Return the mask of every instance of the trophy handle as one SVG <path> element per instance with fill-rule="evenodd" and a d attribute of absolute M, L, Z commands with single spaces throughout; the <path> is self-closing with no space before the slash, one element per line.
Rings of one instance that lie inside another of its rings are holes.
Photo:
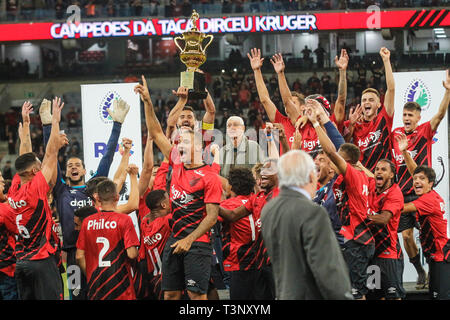
<path fill-rule="evenodd" d="M 213 40 L 213 35 L 206 35 L 203 39 L 203 40 L 207 38 L 209 38 L 210 39 L 208 43 L 202 48 L 202 52 L 204 55 L 206 50 L 212 42 Z"/>
<path fill-rule="evenodd" d="M 175 45 L 178 47 L 178 50 L 179 48 L 182 53 L 184 50 L 184 48 L 183 50 L 179 44 L 178 45 L 178 40 L 180 40 L 184 41 L 182 37 L 175 37 L 174 40 Z"/>

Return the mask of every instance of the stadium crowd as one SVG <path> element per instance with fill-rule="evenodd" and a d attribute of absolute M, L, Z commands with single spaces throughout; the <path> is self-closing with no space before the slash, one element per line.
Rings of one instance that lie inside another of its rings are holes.
<path fill-rule="evenodd" d="M 442 83 L 446 93 L 432 120 L 421 123 L 420 118 L 421 107 L 415 101 L 403 105 L 403 127 L 393 128 L 395 83 L 388 48 L 380 48 L 384 76 L 352 91 L 355 105 L 346 112 L 348 101 L 347 70 L 350 58 L 344 48 L 335 59 L 337 86 L 330 86 L 330 80 L 312 76 L 306 84 L 287 84 L 283 56 L 277 53 L 267 62 L 257 48 L 247 54 L 250 76 L 237 72 L 214 80 L 206 98 L 197 105 L 189 99 L 189 91 L 182 86 L 173 92 L 175 107 L 165 108 L 159 97 L 152 96 L 144 75 L 134 89 L 142 101 L 145 117 L 146 138 L 141 171 L 128 160 L 133 141 L 124 137 L 120 166 L 113 175 L 109 172 L 122 127 L 130 107 L 124 100 L 117 100 L 109 111 L 113 125 L 105 152 L 93 176 L 85 182 L 87 168 L 66 134 L 61 132 L 63 99 L 42 100 L 37 117 L 32 117 L 33 106 L 26 100 L 19 115 L 10 111 L 8 124 L 18 123 L 17 135 L 20 156 L 14 162 L 15 175 L 0 177 L 0 296 L 4 299 L 64 299 L 62 273 L 67 272 L 70 300 L 148 299 L 161 300 L 193 299 L 219 299 L 217 289 L 229 288 L 232 300 L 315 299 L 405 299 L 403 280 L 404 258 L 399 240 L 400 232 L 408 257 L 418 273 L 417 286 L 429 288 L 431 299 L 450 299 L 450 242 L 447 237 L 444 201 L 434 189 L 436 175 L 431 166 L 431 146 L 433 137 L 446 113 L 450 102 L 450 73 Z M 268 219 L 284 219 L 283 210 L 273 211 L 275 201 L 291 191 L 303 200 L 311 199 L 327 218 L 321 227 L 300 231 L 308 236 L 304 239 L 305 279 L 289 284 L 296 287 L 311 286 L 315 288 L 298 295 L 294 291 L 284 290 L 279 259 L 290 247 L 277 248 L 270 237 Z M 324 236 L 337 254 L 319 262 L 312 247 Z M 412 234 L 414 227 L 419 229 L 422 250 L 429 266 L 429 274 L 423 269 Z M 368 286 L 367 268 L 374 265 L 381 270 L 380 287 Z M 276 76 L 265 80 L 261 70 L 264 64 L 272 64 Z M 127 175 L 130 179 L 128 200 L 118 203 Z M 337 266 L 345 262 L 336 273 L 346 275 L 325 281 L 334 275 L 322 266 Z M 216 116 L 216 105 L 227 111 L 219 122 Z M 57 157 L 64 148 L 71 150 L 63 161 Z M 139 223 L 136 229 L 129 215 L 135 212 Z M 79 127 L 73 114 L 64 120 Z M 156 147 L 163 156 L 162 162 L 156 161 Z M 248 105 L 248 115 L 241 114 L 242 105 Z M 13 179 L 5 190 L 5 178 Z"/>

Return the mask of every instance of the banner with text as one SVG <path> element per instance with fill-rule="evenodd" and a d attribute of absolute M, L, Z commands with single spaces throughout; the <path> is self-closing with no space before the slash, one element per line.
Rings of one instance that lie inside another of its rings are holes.
<path fill-rule="evenodd" d="M 119 84 L 103 84 L 81 85 L 82 119 L 84 160 L 86 169 L 86 182 L 90 179 L 95 172 L 106 150 L 106 146 L 112 131 L 113 121 L 108 113 L 106 109 L 111 108 L 113 111 L 113 101 L 121 99 L 125 101 L 131 107 L 122 126 L 117 146 L 115 146 L 114 158 L 109 171 L 109 178 L 112 179 L 121 161 L 123 152 L 122 142 L 122 138 L 129 138 L 134 142 L 130 153 L 129 164 L 136 164 L 139 168 L 139 173 L 141 172 L 142 164 L 142 149 L 140 100 L 139 95 L 135 94 L 133 90 L 136 83 L 121 83 Z M 127 190 L 120 198 L 119 203 L 126 202 L 129 194 L 130 182 L 128 175 L 125 182 Z M 136 217 L 132 215 L 133 222 L 136 227 Z"/>
<path fill-rule="evenodd" d="M 376 6 L 371 6 L 365 10 L 359 10 L 335 12 L 318 12 L 302 14 L 280 15 L 258 15 L 202 17 L 197 22 L 200 31 L 206 33 L 219 33 L 301 32 L 343 30 L 379 30 L 389 28 L 433 28 L 450 26 L 450 10 L 439 8 L 433 9 L 381 10 Z M 170 36 L 180 34 L 191 27 L 191 21 L 186 18 L 143 18 L 139 19 L 119 19 L 98 21 L 92 19 L 88 19 L 78 23 L 48 22 L 40 22 L 5 24 L 0 24 L 0 41 L 20 41 L 91 38 L 154 36 Z"/>

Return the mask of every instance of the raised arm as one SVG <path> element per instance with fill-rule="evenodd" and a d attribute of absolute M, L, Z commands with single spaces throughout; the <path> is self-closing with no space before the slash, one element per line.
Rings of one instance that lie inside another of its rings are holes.
<path fill-rule="evenodd" d="M 382 58 L 384 66 L 385 72 L 386 84 L 387 88 L 384 101 L 384 105 L 386 109 L 387 114 L 392 117 L 394 115 L 394 111 L 395 85 L 392 68 L 390 61 L 390 52 L 387 48 L 383 47 L 380 50 L 380 54 Z"/>
<path fill-rule="evenodd" d="M 215 114 L 216 110 L 215 105 L 211 96 L 209 92 L 207 94 L 207 98 L 203 100 L 203 104 L 205 108 L 206 111 L 203 117 L 202 124 L 202 128 L 205 130 L 212 130 L 214 126 L 215 118 Z"/>
<path fill-rule="evenodd" d="M 59 149 L 68 143 L 67 137 L 63 134 L 60 134 L 60 127 L 59 125 L 61 117 L 61 111 L 65 103 L 61 103 L 61 98 L 54 97 L 52 104 L 52 127 L 49 140 L 46 149 L 43 161 L 42 162 L 41 171 L 46 181 L 51 184 L 53 179 L 55 178 L 54 172 L 57 170 L 57 157 Z"/>
<path fill-rule="evenodd" d="M 47 100 L 48 99 L 43 99 L 40 106 L 39 111 L 41 122 L 43 126 L 43 139 L 44 147 L 46 150 L 52 129 L 51 101 Z M 54 175 L 51 181 L 54 182 L 54 187 L 53 191 L 55 192 L 65 183 L 62 177 L 60 166 L 58 160 L 55 172 L 54 170 Z M 58 197 L 55 197 L 56 201 L 58 201 Z"/>
<path fill-rule="evenodd" d="M 450 100 L 450 78 L 449 71 L 447 68 L 446 73 L 446 80 L 442 82 L 445 89 L 445 91 L 444 96 L 437 113 L 434 115 L 430 121 L 430 123 L 432 131 L 436 131 L 440 123 L 445 116 L 447 112 L 449 106 Z"/>
<path fill-rule="evenodd" d="M 112 131 L 107 143 L 106 150 L 103 156 L 100 161 L 96 173 L 92 176 L 103 176 L 107 177 L 109 174 L 110 167 L 113 161 L 114 156 L 117 146 L 121 130 L 122 125 L 125 120 L 125 118 L 129 111 L 130 107 L 124 100 L 114 100 L 113 105 L 113 110 L 107 109 L 109 114 L 113 120 L 113 126 Z"/>
<path fill-rule="evenodd" d="M 283 124 L 275 123 L 273 125 L 278 131 L 280 145 L 282 146 L 282 150 L 290 150 L 290 149 L 285 132 Z M 298 128 L 296 128 L 296 132 L 298 132 Z M 295 141 L 295 138 L 294 139 Z"/>
<path fill-rule="evenodd" d="M 347 94 L 347 74 L 346 72 L 349 60 L 349 57 L 345 49 L 342 49 L 339 59 L 336 55 L 335 59 L 335 63 L 339 70 L 339 75 L 338 94 L 337 99 L 335 104 L 334 113 L 336 121 L 338 124 L 344 121 L 345 117 L 345 109 Z"/>
<path fill-rule="evenodd" d="M 347 163 L 338 153 L 333 143 L 328 136 L 325 131 L 320 124 L 318 120 L 318 113 L 316 109 L 322 108 L 318 102 L 314 100 L 307 100 L 307 110 L 306 114 L 315 129 L 318 136 L 319 140 L 323 150 L 334 164 L 336 165 L 338 173 L 345 174 L 347 167 Z"/>
<path fill-rule="evenodd" d="M 129 163 L 130 153 L 130 152 L 132 145 L 132 140 L 127 138 L 123 138 L 122 140 L 123 150 L 122 158 L 120 163 L 114 175 L 113 180 L 116 184 L 117 188 L 117 190 L 121 190 L 124 182 L 125 182 L 127 173 L 126 171 Z"/>
<path fill-rule="evenodd" d="M 248 52 L 247 55 L 250 61 L 251 66 L 254 72 L 255 81 L 259 98 L 261 103 L 263 106 L 267 114 L 270 121 L 275 123 L 275 120 L 277 109 L 274 103 L 271 101 L 269 93 L 264 82 L 261 70 L 264 58 L 261 58 L 261 53 L 260 49 L 251 49 L 251 56 Z"/>
<path fill-rule="evenodd" d="M 414 160 L 407 149 L 408 147 L 408 140 L 406 135 L 402 133 L 395 137 L 396 141 L 397 141 L 399 150 L 401 151 L 404 158 L 405 163 L 409 172 L 412 177 L 417 166 L 416 162 Z"/>
<path fill-rule="evenodd" d="M 353 136 L 354 129 L 357 122 L 361 120 L 362 116 L 363 107 L 359 104 L 354 108 L 351 108 L 349 114 L 349 120 L 348 133 L 344 136 L 345 140 L 345 141 L 350 142 Z"/>
<path fill-rule="evenodd" d="M 274 125 L 271 123 L 266 123 L 266 127 L 264 130 L 266 134 L 267 143 L 268 151 L 268 158 L 271 159 L 278 159 L 279 157 L 279 152 L 275 143 L 273 130 L 274 132 Z M 286 149 L 289 150 L 289 149 L 290 148 Z"/>
<path fill-rule="evenodd" d="M 28 101 L 25 101 L 22 107 L 22 123 L 19 123 L 19 136 L 20 140 L 19 155 L 21 155 L 27 153 L 32 152 L 32 146 L 30 132 L 30 114 L 33 110 L 32 104 Z"/>
<path fill-rule="evenodd" d="M 134 91 L 140 94 L 141 100 L 143 101 L 145 114 L 146 125 L 150 135 L 153 139 L 163 154 L 166 158 L 170 159 L 170 154 L 172 147 L 169 138 L 166 137 L 162 129 L 159 121 L 156 116 L 152 102 L 150 96 L 148 89 L 146 80 L 144 76 L 142 76 L 142 84 L 135 85 Z"/>
<path fill-rule="evenodd" d="M 338 150 L 343 143 L 345 143 L 344 139 L 336 127 L 331 121 L 328 116 L 325 112 L 323 108 L 318 108 L 316 109 L 318 116 L 318 120 L 320 124 L 323 128 L 337 150 Z"/>
<path fill-rule="evenodd" d="M 127 168 L 127 173 L 129 174 L 130 178 L 130 191 L 128 201 L 126 204 L 121 205 L 117 206 L 117 212 L 122 213 L 128 214 L 139 209 L 139 202 L 138 179 L 137 177 L 139 170 L 137 166 L 133 164 L 130 164 Z"/>
<path fill-rule="evenodd" d="M 138 186 L 139 192 L 139 196 L 142 197 L 146 192 L 150 182 L 152 175 L 154 163 L 153 146 L 153 141 L 149 133 L 148 135 L 144 153 L 144 159 Z"/>
<path fill-rule="evenodd" d="M 271 60 L 270 60 L 272 64 L 277 75 L 279 88 L 281 97 L 284 105 L 288 111 L 289 114 L 292 114 L 293 118 L 297 119 L 301 115 L 297 110 L 293 104 L 289 103 L 292 98 L 292 95 L 288 84 L 286 78 L 284 71 L 285 71 L 285 66 L 281 52 L 273 56 Z M 284 150 L 289 150 L 288 148 Z"/>
<path fill-rule="evenodd" d="M 172 109 L 169 114 L 167 121 L 166 136 L 170 139 L 173 132 L 176 126 L 177 121 L 183 109 L 187 102 L 188 96 L 188 89 L 185 87 L 179 87 L 176 91 L 172 90 L 172 93 L 178 97 L 178 100 L 176 104 Z"/>

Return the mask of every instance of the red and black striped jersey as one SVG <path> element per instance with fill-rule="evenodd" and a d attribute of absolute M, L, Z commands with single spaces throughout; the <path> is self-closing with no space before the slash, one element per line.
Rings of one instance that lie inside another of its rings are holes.
<path fill-rule="evenodd" d="M 261 191 L 256 194 L 252 194 L 248 201 L 244 205 L 247 210 L 252 214 L 255 225 L 255 240 L 239 247 L 236 254 L 240 266 L 240 270 L 245 270 L 260 269 L 265 265 L 270 265 L 270 260 L 266 248 L 264 245 L 261 230 L 261 212 L 266 203 L 279 195 L 279 188 L 275 187 L 268 193 Z"/>
<path fill-rule="evenodd" d="M 249 215 L 234 222 L 225 223 L 224 229 L 223 244 L 224 253 L 223 258 L 224 258 L 223 265 L 225 271 L 245 270 L 246 264 L 242 263 L 246 261 L 245 255 L 238 258 L 238 253 L 243 246 L 247 246 L 256 240 L 257 231 L 258 225 L 257 227 L 258 222 L 255 221 L 253 213 L 250 213 Z M 249 201 L 251 195 L 245 196 L 241 195 L 236 197 L 227 199 L 221 202 L 220 206 L 226 209 L 233 210 L 243 205 Z"/>
<path fill-rule="evenodd" d="M 391 133 L 393 122 L 393 117 L 388 115 L 384 106 L 382 106 L 380 111 L 372 121 L 357 122 L 354 127 L 353 136 L 353 144 L 359 147 L 360 151 L 361 151 L 360 160 L 363 166 L 373 172 L 378 161 L 382 159 L 392 159 L 391 151 L 392 147 L 391 137 Z M 349 127 L 349 119 L 343 123 L 345 127 Z"/>
<path fill-rule="evenodd" d="M 275 116 L 275 123 L 278 123 L 283 125 L 287 141 L 289 145 L 290 146 L 291 146 L 294 139 L 295 127 L 292 123 L 290 119 L 282 114 L 277 110 Z M 280 154 L 282 154 L 286 152 L 287 151 L 283 151 L 281 145 L 280 148 Z"/>
<path fill-rule="evenodd" d="M 380 225 L 372 222 L 368 224 L 374 237 L 375 245 L 375 257 L 397 259 L 401 257 L 401 249 L 399 245 L 397 232 L 401 214 L 401 212 L 404 206 L 404 199 L 398 184 L 393 184 L 390 188 L 379 194 L 377 193 L 375 179 L 369 177 L 369 200 L 370 214 L 375 215 L 385 211 L 389 211 L 392 215 L 387 225 Z"/>
<path fill-rule="evenodd" d="M 152 190 L 160 190 L 158 189 L 166 190 L 167 179 L 167 175 L 169 171 L 169 163 L 167 162 L 162 162 L 160 166 L 157 171 L 154 181 Z"/>
<path fill-rule="evenodd" d="M 162 262 L 162 256 L 164 248 L 169 237 L 171 233 L 171 229 L 169 223 L 170 218 L 171 220 L 171 214 L 159 217 L 152 221 L 147 217 L 144 218 L 141 224 L 141 236 L 146 255 L 148 269 L 148 273 L 154 276 L 161 274 Z"/>
<path fill-rule="evenodd" d="M 430 122 L 429 121 L 419 125 L 412 133 L 405 133 L 404 127 L 395 128 L 392 133 L 393 153 L 394 163 L 396 163 L 398 183 L 404 195 L 414 194 L 412 177 L 408 170 L 403 156 L 398 147 L 398 144 L 395 137 L 402 133 L 407 135 L 408 143 L 408 151 L 413 159 L 417 164 L 418 166 L 423 165 L 431 167 L 432 163 L 432 149 L 433 137 L 437 131 L 432 131 Z"/>
<path fill-rule="evenodd" d="M 88 285 L 88 299 L 93 300 L 133 300 L 136 298 L 132 278 L 130 260 L 127 254 L 127 249 L 134 246 L 139 247 L 139 241 L 133 224 L 131 219 L 128 215 L 120 213 L 102 211 L 87 217 L 83 222 L 77 243 L 77 248 L 84 251 L 86 263 L 86 274 Z"/>
<path fill-rule="evenodd" d="M 437 262 L 445 261 L 450 263 L 450 241 L 447 236 L 447 221 L 445 218 L 445 204 L 443 200 L 435 190 L 430 191 L 412 202 L 415 206 L 418 213 L 416 217 L 420 224 L 420 238 L 421 244 L 425 257 Z"/>
<path fill-rule="evenodd" d="M 7 203 L 0 203 L 0 272 L 5 274 L 10 277 L 14 277 L 16 258 L 14 253 L 15 247 L 15 236 L 18 232 L 14 220 L 14 214 L 10 207 Z"/>
<path fill-rule="evenodd" d="M 340 232 L 347 240 L 353 240 L 359 243 L 366 245 L 373 243 L 373 236 L 368 226 L 369 220 L 367 217 L 369 210 L 368 196 L 369 190 L 369 184 L 368 179 L 365 173 L 354 168 L 351 164 L 347 163 L 347 167 L 345 175 L 339 175 L 333 186 L 333 190 L 335 197 L 337 210 L 342 226 Z"/>
<path fill-rule="evenodd" d="M 32 180 L 22 185 L 20 178 L 17 174 L 13 178 L 11 186 L 8 193 L 8 200 L 15 216 L 15 221 L 19 234 L 16 243 L 15 251 L 17 260 L 37 260 L 44 259 L 55 253 L 55 246 L 51 243 L 52 239 L 52 225 L 53 227 L 52 213 L 47 200 L 47 194 L 49 190 L 49 186 L 41 172 L 39 171 Z"/>
<path fill-rule="evenodd" d="M 194 168 L 186 168 L 183 164 L 178 161 L 172 162 L 171 160 L 172 172 L 170 190 L 169 196 L 171 204 L 171 208 L 172 218 L 170 222 L 172 230 L 172 236 L 178 240 L 184 238 L 196 229 L 206 215 L 206 204 L 219 204 L 221 200 L 222 188 L 221 180 L 215 170 L 209 164 Z M 196 241 L 210 243 L 210 231 L 199 237 Z"/>
<path fill-rule="evenodd" d="M 322 152 L 322 147 L 318 138 L 317 132 L 316 131 L 312 124 L 308 121 L 303 127 L 304 128 L 299 128 L 299 131 L 302 136 L 302 140 L 301 149 L 306 152 L 314 159 L 321 150 Z M 330 117 L 330 122 L 336 123 L 335 115 L 333 113 Z"/>

